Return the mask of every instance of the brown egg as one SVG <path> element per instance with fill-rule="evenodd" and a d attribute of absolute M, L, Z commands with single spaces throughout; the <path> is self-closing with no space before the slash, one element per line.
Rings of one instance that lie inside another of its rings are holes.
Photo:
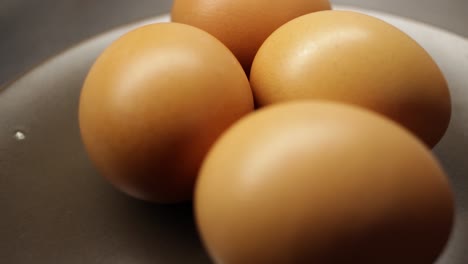
<path fill-rule="evenodd" d="M 177 202 L 191 199 L 194 182 L 203 157 L 218 135 L 236 120 L 253 110 L 253 99 L 247 78 L 241 66 L 232 53 L 218 40 L 204 31 L 187 25 L 172 23 L 146 25 L 130 32 L 113 43 L 98 59 L 90 71 L 83 88 L 80 100 L 79 118 L 82 137 L 91 159 L 106 178 L 118 188 L 128 194 L 140 199 L 156 202 Z"/>
<path fill-rule="evenodd" d="M 256 102 L 260 107 L 282 101 L 311 98 L 334 100 L 359 105 L 373 110 L 385 115 L 407 127 L 431 147 L 439 141 L 447 129 L 451 113 L 451 103 L 447 84 L 439 68 L 427 52 L 411 38 L 396 28 L 378 19 L 362 14 L 346 11 L 324 11 L 300 17 L 284 25 L 270 36 L 260 49 L 253 64 L 250 79 Z"/>
<path fill-rule="evenodd" d="M 200 28 L 210 33 L 222 41 L 234 53 L 241 63 L 246 71 L 249 72 L 254 57 L 258 49 L 264 41 L 272 32 L 285 23 L 299 16 L 316 11 L 327 10 L 331 8 L 328 0 L 292 0 L 286 1 L 254 0 L 175 0 L 172 11 L 172 21 L 189 24 Z"/>
<path fill-rule="evenodd" d="M 204 161 L 196 187 L 195 197 L 196 215 L 201 234 L 206 246 L 216 263 L 235 264 L 279 263 L 284 264 L 298 263 L 421 264 L 433 263 L 445 245 L 451 229 L 454 211 L 452 193 L 445 174 L 431 152 L 418 139 L 401 127 L 388 119 L 369 111 L 349 105 L 321 102 L 292 102 L 264 108 L 242 119 L 221 136 Z"/>

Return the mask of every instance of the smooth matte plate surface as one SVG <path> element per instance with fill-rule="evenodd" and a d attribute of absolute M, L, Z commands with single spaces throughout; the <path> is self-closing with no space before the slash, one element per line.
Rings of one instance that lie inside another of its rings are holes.
<path fill-rule="evenodd" d="M 115 30 L 85 42 L 47 61 L 11 85 L 0 90 L 0 206 L 1 210 L 0 227 L 0 259 L 2 263 L 127 263 L 137 264 L 150 263 L 210 263 L 199 241 L 192 217 L 192 209 L 190 204 L 174 206 L 153 205 L 134 200 L 117 192 L 100 177 L 86 157 L 79 135 L 77 116 L 78 99 L 82 83 L 90 66 L 102 50 L 120 35 L 139 25 L 169 20 L 166 16 Z M 468 242 L 468 40 L 451 33 L 436 29 L 423 24 L 376 12 L 354 9 L 382 18 L 406 32 L 424 46 L 438 63 L 449 81 L 453 102 L 453 115 L 450 127 L 445 137 L 434 150 L 449 174 L 456 194 L 457 208 L 456 226 L 451 241 L 438 264 L 468 264 L 468 253 L 465 249 Z"/>

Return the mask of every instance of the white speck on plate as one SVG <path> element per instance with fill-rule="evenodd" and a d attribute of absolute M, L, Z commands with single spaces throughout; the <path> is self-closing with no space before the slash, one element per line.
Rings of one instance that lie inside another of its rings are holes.
<path fill-rule="evenodd" d="M 22 132 L 21 131 L 17 131 L 14 136 L 17 141 L 22 141 L 26 139 L 26 135 Z"/>

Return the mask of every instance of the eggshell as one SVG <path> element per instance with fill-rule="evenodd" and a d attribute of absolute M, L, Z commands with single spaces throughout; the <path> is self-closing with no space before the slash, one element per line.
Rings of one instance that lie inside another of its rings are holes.
<path fill-rule="evenodd" d="M 324 11 L 303 16 L 288 23 L 272 34 L 260 49 L 253 64 L 250 79 L 256 102 L 260 107 L 282 101 L 301 99 L 327 99 L 359 105 L 381 113 L 400 123 L 413 132 L 431 147 L 439 141 L 447 129 L 451 114 L 451 101 L 446 81 L 440 69 L 430 56 L 421 46 L 400 30 L 374 17 L 350 11 Z"/>
<path fill-rule="evenodd" d="M 196 186 L 195 203 L 197 221 L 204 243 L 216 263 L 231 264 L 277 263 L 288 264 L 316 263 L 423 264 L 433 263 L 446 243 L 452 226 L 454 210 L 452 192 L 445 174 L 428 148 L 409 132 L 390 120 L 367 110 L 349 105 L 324 102 L 291 102 L 265 108 L 242 119 L 226 132 L 215 144 L 204 163 Z"/>
<path fill-rule="evenodd" d="M 326 10 L 331 8 L 328 0 L 291 0 L 287 1 L 253 0 L 181 0 L 175 0 L 173 5 L 172 14 L 172 21 L 177 22 L 186 23 L 200 28 L 208 32 L 218 38 L 234 53 L 241 63 L 246 71 L 249 72 L 254 57 L 258 49 L 266 38 L 278 27 L 291 20 L 302 15 L 317 11 Z"/>
<path fill-rule="evenodd" d="M 202 160 L 211 145 L 221 132 L 238 119 L 253 110 L 253 99 L 247 78 L 241 66 L 232 53 L 218 40 L 202 30 L 186 25 L 174 23 L 164 23 L 145 26 L 130 32 L 119 39 L 103 52 L 90 71 L 85 81 L 80 100 L 79 118 L 82 138 L 91 159 L 106 178 L 119 189 L 130 195 L 140 199 L 156 202 L 177 202 L 191 199 L 195 180 Z"/>

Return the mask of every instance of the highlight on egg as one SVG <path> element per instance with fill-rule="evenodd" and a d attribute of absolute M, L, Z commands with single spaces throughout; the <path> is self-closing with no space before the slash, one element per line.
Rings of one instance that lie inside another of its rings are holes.
<path fill-rule="evenodd" d="M 291 0 L 287 1 L 253 0 L 175 0 L 173 6 L 171 15 L 174 22 L 184 23 L 201 28 L 221 40 L 236 56 L 243 66 L 246 72 L 250 71 L 251 64 L 258 49 L 266 38 L 275 30 L 285 23 L 299 16 L 318 11 L 327 10 L 331 8 L 330 4 L 328 0 Z"/>
<path fill-rule="evenodd" d="M 311 101 L 283 103 L 266 107 L 241 119 L 222 135 L 213 146 L 204 162 L 196 185 L 195 200 L 195 214 L 200 233 L 206 247 L 215 262 L 232 264 L 277 263 L 287 264 L 306 263 L 415 264 L 433 263 L 444 248 L 451 232 L 454 212 L 453 195 L 446 175 L 438 162 L 427 147 L 404 128 L 381 115 L 355 106 L 329 102 Z"/>
<path fill-rule="evenodd" d="M 153 202 L 168 203 L 186 201 L 192 199 L 193 187 L 201 163 L 206 153 L 218 135 L 239 118 L 253 110 L 253 99 L 248 80 L 241 66 L 233 54 L 218 40 L 209 34 L 197 28 L 187 25 L 175 23 L 162 23 L 144 26 L 129 32 L 113 43 L 102 53 L 92 67 L 85 81 L 81 94 L 79 108 L 79 122 L 82 139 L 91 160 L 104 177 L 120 190 L 136 198 Z"/>
<path fill-rule="evenodd" d="M 262 106 L 290 100 L 307 99 L 327 99 L 362 106 L 384 115 L 398 122 L 414 133 L 430 147 L 435 146 L 443 136 L 448 127 L 451 114 L 451 100 L 447 83 L 439 67 L 427 52 L 419 44 L 397 28 L 377 18 L 356 12 L 335 10 L 312 13 L 295 19 L 287 23 L 274 32 L 263 44 L 256 55 L 251 71 L 250 79 L 257 106 Z"/>

